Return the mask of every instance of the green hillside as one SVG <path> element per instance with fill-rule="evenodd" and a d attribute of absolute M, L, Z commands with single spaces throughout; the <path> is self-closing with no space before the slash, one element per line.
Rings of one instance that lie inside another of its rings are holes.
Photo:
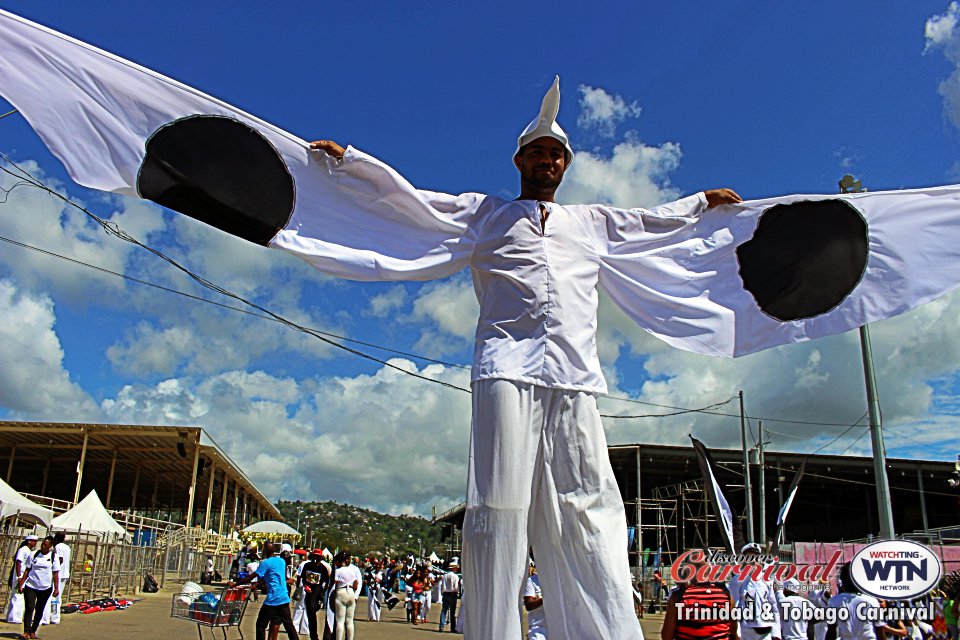
<path fill-rule="evenodd" d="M 299 519 L 299 530 L 304 536 L 300 546 L 327 547 L 332 551 L 337 548 L 349 550 L 356 555 L 363 556 L 373 553 L 384 553 L 388 555 L 418 554 L 422 548 L 424 555 L 429 555 L 432 550 L 444 557 L 445 546 L 441 543 L 441 528 L 420 516 L 393 516 L 350 505 L 329 501 L 324 502 L 280 501 L 275 503 L 287 524 L 296 528 Z"/>

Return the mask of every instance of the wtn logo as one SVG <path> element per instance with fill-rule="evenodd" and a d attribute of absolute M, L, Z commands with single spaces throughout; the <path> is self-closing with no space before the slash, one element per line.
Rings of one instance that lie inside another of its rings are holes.
<path fill-rule="evenodd" d="M 928 576 L 927 559 L 923 559 L 918 563 L 905 560 L 870 561 L 862 559 L 863 570 L 868 580 L 874 580 L 889 581 L 891 572 L 894 571 L 894 582 L 918 579 L 926 581 Z"/>
<path fill-rule="evenodd" d="M 860 591 L 878 598 L 891 599 L 907 599 L 919 597 L 934 588 L 941 578 L 943 570 L 940 558 L 930 549 L 921 544 L 906 540 L 884 540 L 867 545 L 856 552 L 851 560 L 850 568 L 851 578 L 854 584 Z"/>

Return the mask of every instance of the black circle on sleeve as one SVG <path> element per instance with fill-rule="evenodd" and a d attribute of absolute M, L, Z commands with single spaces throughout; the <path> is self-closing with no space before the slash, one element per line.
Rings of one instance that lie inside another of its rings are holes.
<path fill-rule="evenodd" d="M 869 248 L 867 224 L 861 213 L 847 200 L 827 199 L 774 205 L 762 213 L 756 230 L 752 238 L 737 248 L 739 273 L 745 287 L 752 295 L 763 312 L 776 319 L 783 321 L 812 318 L 826 313 L 835 308 L 850 294 L 860 281 L 866 269 Z"/>
<path fill-rule="evenodd" d="M 222 116 L 196 115 L 176 120 L 156 130 L 146 141 L 146 155 L 140 168 L 137 183 L 138 192 L 143 197 L 248 241 L 265 245 L 289 220 L 295 201 L 294 181 L 286 165 L 273 145 L 258 131 L 236 119 Z"/>

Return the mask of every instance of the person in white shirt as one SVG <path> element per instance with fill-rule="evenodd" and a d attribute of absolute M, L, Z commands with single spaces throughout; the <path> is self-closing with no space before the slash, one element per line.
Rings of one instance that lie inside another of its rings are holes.
<path fill-rule="evenodd" d="M 442 577 L 440 581 L 441 601 L 442 605 L 439 624 L 439 632 L 443 631 L 449 618 L 451 631 L 455 630 L 457 615 L 457 602 L 459 597 L 460 585 L 460 577 L 457 572 L 459 569 L 459 558 L 455 557 L 450 560 L 447 571 Z"/>
<path fill-rule="evenodd" d="M 363 579 L 361 571 L 351 563 L 351 555 L 347 552 L 340 552 L 334 556 L 335 575 L 332 596 L 333 606 L 328 606 L 327 620 L 329 626 L 333 627 L 336 640 L 354 640 L 354 617 L 357 598 Z"/>
<path fill-rule="evenodd" d="M 17 550 L 15 556 L 12 575 L 11 576 L 11 588 L 15 590 L 21 576 L 24 570 L 24 564 L 28 556 L 33 554 L 38 542 L 38 536 L 32 534 L 26 536 L 23 542 Z"/>
<path fill-rule="evenodd" d="M 528 625 L 527 640 L 548 640 L 548 629 L 543 607 L 543 597 L 539 579 L 535 565 L 531 561 L 530 568 L 530 573 L 525 582 L 523 593 L 523 603 L 527 613 L 527 621 Z"/>
<path fill-rule="evenodd" d="M 72 556 L 70 547 L 65 542 L 65 532 L 59 532 L 54 535 L 55 548 L 54 549 L 59 562 L 59 567 L 58 567 L 60 583 L 60 593 L 64 598 L 67 597 L 67 583 L 70 577 L 71 562 Z"/>
<path fill-rule="evenodd" d="M 798 580 L 792 578 L 784 581 L 782 588 L 782 592 L 778 592 L 778 597 L 780 612 L 782 640 L 808 640 L 808 628 L 811 617 L 810 613 L 816 607 L 811 601 L 799 594 L 801 586 Z M 801 611 L 804 613 L 790 615 L 790 610 Z"/>
<path fill-rule="evenodd" d="M 294 253 L 329 275 L 362 280 L 428 280 L 447 276 L 469 266 L 480 305 L 472 377 L 473 414 L 463 538 L 464 600 L 462 608 L 466 632 L 480 640 L 520 637 L 521 629 L 513 585 L 524 584 L 527 550 L 531 545 L 539 558 L 549 624 L 568 637 L 637 640 L 643 637 L 630 595 L 622 586 L 630 582 L 624 506 L 609 460 L 596 397 L 607 392 L 595 346 L 599 286 L 633 318 L 671 318 L 671 312 L 636 292 L 649 290 L 651 275 L 640 266 L 651 246 L 692 223 L 708 207 L 741 201 L 730 189 L 711 190 L 650 210 L 627 210 L 601 205 L 557 205 L 553 198 L 574 156 L 566 135 L 555 121 L 560 104 L 558 80 L 542 101 L 541 112 L 519 138 L 513 161 L 520 174 L 521 192 L 516 200 L 471 193 L 454 196 L 415 189 L 388 166 L 357 150 L 323 139 L 310 147 L 328 154 L 320 163 L 343 184 L 349 184 L 352 197 L 295 217 L 269 241 L 269 246 Z M 331 226 L 329 211 L 349 212 L 350 226 Z"/>
<path fill-rule="evenodd" d="M 842 565 L 838 580 L 839 593 L 830 598 L 827 607 L 836 609 L 845 608 L 848 614 L 844 620 L 840 620 L 835 624 L 828 625 L 826 636 L 826 640 L 882 640 L 886 637 L 905 637 L 908 632 L 904 629 L 899 629 L 891 627 L 881 620 L 868 621 L 862 611 L 858 614 L 858 607 L 865 606 L 875 610 L 880 610 L 880 602 L 872 596 L 860 593 L 853 581 L 851 575 L 849 563 Z"/>
<path fill-rule="evenodd" d="M 36 632 L 51 594 L 55 597 L 59 596 L 59 572 L 57 567 L 58 563 L 53 549 L 54 541 L 52 537 L 48 536 L 42 542 L 38 551 L 28 556 L 24 563 L 24 570 L 18 582 L 17 590 L 24 595 L 24 615 L 23 620 L 24 630 L 22 638 L 37 639 Z"/>
<path fill-rule="evenodd" d="M 772 583 L 765 580 L 754 580 L 749 577 L 741 580 L 735 575 L 730 581 L 728 587 L 735 606 L 751 612 L 738 622 L 740 640 L 781 640 L 782 635 L 779 604 Z M 741 556 L 758 556 L 763 550 L 758 543 L 747 543 L 741 549 Z"/>

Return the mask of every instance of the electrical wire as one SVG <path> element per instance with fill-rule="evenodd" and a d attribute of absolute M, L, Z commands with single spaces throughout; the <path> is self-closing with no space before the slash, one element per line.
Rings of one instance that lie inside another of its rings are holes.
<path fill-rule="evenodd" d="M 114 271 L 60 254 L 2 236 L 0 236 L 0 242 L 5 242 L 9 244 L 61 259 L 75 264 L 150 287 L 190 299 L 262 319 L 277 322 L 273 317 L 238 307 L 219 302 L 152 282 Z M 363 341 L 316 329 L 311 328 L 312 331 L 325 336 L 419 360 L 440 364 L 454 368 L 469 369 L 469 366 L 453 363 Z"/>
<path fill-rule="evenodd" d="M 609 414 L 599 414 L 603 417 L 614 419 L 646 418 L 651 417 L 665 417 L 681 415 L 691 413 L 704 413 L 706 410 L 720 407 L 729 403 L 739 396 L 734 396 L 730 398 L 701 408 L 684 409 L 677 407 L 678 410 L 670 413 L 650 414 L 623 415 Z"/>
<path fill-rule="evenodd" d="M 341 344 L 339 340 L 423 361 L 461 369 L 469 369 L 470 367 L 346 337 L 301 325 L 290 320 L 199 276 L 165 254 L 141 242 L 114 223 L 105 220 L 44 184 L 5 154 L 0 151 L 0 159 L 16 169 L 12 171 L 0 163 L 0 170 L 16 179 L 12 186 L 0 189 L 3 194 L 0 204 L 6 203 L 12 190 L 22 186 L 30 186 L 46 192 L 82 212 L 99 225 L 107 234 L 146 250 L 185 274 L 204 288 L 242 303 L 260 313 L 208 299 L 94 265 L 47 250 L 1 236 L 0 241 L 61 259 L 105 273 L 212 305 L 280 323 L 361 358 L 370 360 L 413 377 L 471 394 L 470 389 L 425 376 L 408 370 L 366 353 Z M 607 395 L 605 399 L 632 403 L 674 410 L 667 413 L 634 414 L 630 415 L 600 414 L 604 418 L 623 419 L 661 418 L 694 413 L 739 419 L 740 415 L 713 411 L 729 403 L 738 396 L 699 408 L 680 407 L 649 402 L 626 397 Z M 818 450 L 814 454 L 831 445 L 861 422 L 866 413 L 853 425 L 837 423 L 745 416 L 750 427 L 751 437 L 755 439 L 750 421 L 754 419 L 770 422 L 819 426 L 848 426 L 845 431 Z M 0 120 L 19 111 L 15 109 L 0 116 Z M 893 433 L 909 439 L 908 435 Z"/>
<path fill-rule="evenodd" d="M 362 358 L 372 361 L 410 376 L 460 391 L 470 393 L 469 389 L 413 372 L 384 360 L 345 345 L 314 330 L 294 322 L 216 284 L 191 271 L 165 254 L 141 242 L 114 223 L 108 222 L 72 200 L 47 186 L 0 151 L 0 159 L 17 169 L 17 173 L 0 164 L 0 170 L 20 181 L 56 197 L 68 205 L 82 212 L 99 225 L 107 234 L 144 249 L 183 273 L 203 287 L 244 304 L 269 316 L 278 322 L 292 329 L 302 332 L 330 345 Z"/>

